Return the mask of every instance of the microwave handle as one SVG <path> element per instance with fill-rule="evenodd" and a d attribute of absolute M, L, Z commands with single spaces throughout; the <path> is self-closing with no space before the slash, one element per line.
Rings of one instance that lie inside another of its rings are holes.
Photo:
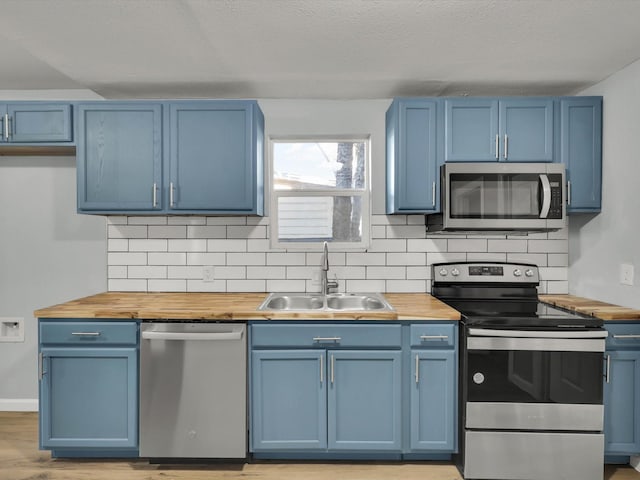
<path fill-rule="evenodd" d="M 550 209 L 551 203 L 551 188 L 549 180 L 547 174 L 541 174 L 539 177 L 542 188 L 542 205 L 539 217 L 542 218 L 547 218 Z"/>

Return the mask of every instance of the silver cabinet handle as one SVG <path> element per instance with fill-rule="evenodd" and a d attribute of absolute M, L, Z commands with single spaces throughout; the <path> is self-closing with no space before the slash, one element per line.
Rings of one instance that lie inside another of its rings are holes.
<path fill-rule="evenodd" d="M 39 380 L 42 380 L 44 375 L 47 373 L 44 370 L 44 358 L 42 353 L 39 353 L 38 358 L 38 370 Z"/>
<path fill-rule="evenodd" d="M 432 183 L 432 206 L 435 206 L 436 204 L 436 185 L 435 181 L 433 182 Z"/>
<path fill-rule="evenodd" d="M 157 183 L 154 182 L 153 184 L 152 197 L 152 206 L 153 208 L 157 207 Z"/>
<path fill-rule="evenodd" d="M 448 335 L 422 335 L 419 337 L 421 341 L 428 340 L 436 340 L 434 339 L 444 340 L 449 338 Z"/>
<path fill-rule="evenodd" d="M 418 384 L 419 382 L 419 358 L 418 354 L 416 354 L 415 359 L 415 383 Z"/>
<path fill-rule="evenodd" d="M 337 342 L 341 341 L 341 337 L 313 337 L 313 341 L 316 342 Z"/>
<path fill-rule="evenodd" d="M 496 134 L 495 141 L 495 157 L 497 161 L 499 158 L 499 134 Z"/>
<path fill-rule="evenodd" d="M 571 203 L 571 182 L 569 181 L 567 181 L 567 203 L 570 207 Z"/>
<path fill-rule="evenodd" d="M 505 134 L 504 139 L 504 159 L 507 160 L 508 158 L 508 136 L 509 135 Z"/>
<path fill-rule="evenodd" d="M 74 336 L 89 337 L 96 337 L 101 335 L 101 333 L 99 332 L 73 332 L 70 334 Z"/>
<path fill-rule="evenodd" d="M 172 182 L 170 182 L 169 192 L 169 196 L 170 200 L 169 199 L 170 207 L 171 208 L 173 208 L 175 206 L 174 199 L 174 183 Z"/>
<path fill-rule="evenodd" d="M 330 364 L 330 380 L 332 385 L 334 382 L 334 371 L 335 367 L 334 362 L 334 355 L 331 355 Z"/>
<path fill-rule="evenodd" d="M 605 382 L 608 384 L 610 381 L 610 361 L 611 357 L 610 355 L 606 355 L 606 361 L 605 378 Z"/>
<path fill-rule="evenodd" d="M 320 358 L 320 383 L 323 383 L 324 379 L 324 366 L 323 368 L 324 360 L 323 355 L 321 355 Z"/>
<path fill-rule="evenodd" d="M 613 338 L 618 339 L 640 339 L 640 334 L 622 334 L 618 335 L 613 335 Z"/>
<path fill-rule="evenodd" d="M 9 116 L 10 115 L 6 114 L 4 116 L 4 136 L 5 140 L 8 140 L 9 138 Z"/>

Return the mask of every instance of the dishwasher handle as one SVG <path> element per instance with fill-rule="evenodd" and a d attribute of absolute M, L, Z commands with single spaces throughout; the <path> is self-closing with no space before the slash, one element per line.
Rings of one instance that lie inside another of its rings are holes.
<path fill-rule="evenodd" d="M 141 332 L 142 339 L 149 340 L 173 340 L 178 341 L 193 340 L 202 341 L 200 340 L 214 341 L 241 340 L 243 332 L 241 329 L 237 331 L 225 332 L 217 332 L 209 333 L 205 332 L 201 333 L 193 332 L 167 332 L 147 331 Z"/>

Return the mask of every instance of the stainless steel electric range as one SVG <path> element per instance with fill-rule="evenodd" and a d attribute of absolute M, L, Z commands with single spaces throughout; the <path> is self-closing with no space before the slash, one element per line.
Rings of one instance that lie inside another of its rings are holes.
<path fill-rule="evenodd" d="M 463 314 L 460 344 L 460 451 L 457 463 L 465 479 L 556 480 L 602 480 L 604 459 L 603 416 L 603 355 L 607 333 L 598 319 L 576 315 L 538 302 L 539 271 L 536 265 L 505 263 L 468 263 L 436 263 L 432 267 L 432 294 Z"/>

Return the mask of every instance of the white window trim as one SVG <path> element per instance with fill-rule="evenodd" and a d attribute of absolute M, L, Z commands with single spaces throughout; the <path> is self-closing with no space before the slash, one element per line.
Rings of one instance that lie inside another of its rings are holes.
<path fill-rule="evenodd" d="M 307 135 L 303 136 L 291 135 L 270 135 L 267 142 L 268 174 L 268 187 L 270 195 L 269 226 L 270 247 L 275 250 L 286 251 L 308 251 L 312 252 L 322 250 L 322 242 L 278 242 L 278 222 L 277 211 L 278 198 L 289 196 L 295 197 L 304 196 L 360 196 L 362 200 L 362 240 L 358 242 L 329 242 L 331 249 L 342 251 L 365 251 L 369 248 L 371 239 L 371 135 L 367 134 L 360 135 Z M 365 170 L 364 174 L 365 186 L 363 190 L 347 189 L 275 190 L 273 185 L 274 159 L 274 144 L 290 142 L 333 142 L 335 141 L 354 142 L 365 141 Z"/>

